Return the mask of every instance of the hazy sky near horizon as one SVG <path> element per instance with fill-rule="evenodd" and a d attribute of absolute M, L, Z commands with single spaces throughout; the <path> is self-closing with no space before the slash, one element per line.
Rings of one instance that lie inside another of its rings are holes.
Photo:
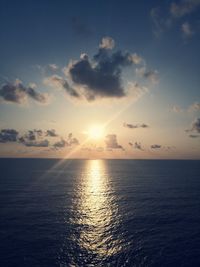
<path fill-rule="evenodd" d="M 35 157 L 96 158 L 181 158 L 200 159 L 200 51 L 200 0 L 144 1 L 89 1 L 13 0 L 0 0 L 0 116 L 0 156 Z"/>

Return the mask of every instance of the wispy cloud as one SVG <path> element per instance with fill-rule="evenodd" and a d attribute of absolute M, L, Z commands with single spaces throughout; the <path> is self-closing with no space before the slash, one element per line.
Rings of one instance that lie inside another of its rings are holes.
<path fill-rule="evenodd" d="M 176 23 L 180 22 L 185 16 L 194 12 L 199 8 L 200 8 L 200 0 L 181 0 L 179 1 L 175 1 L 168 5 L 167 9 L 165 10 L 159 7 L 155 7 L 151 9 L 150 14 L 153 24 L 153 32 L 156 37 L 161 37 L 162 33 L 172 28 L 172 26 Z M 185 22 L 181 24 L 181 32 L 184 38 L 190 38 L 194 35 L 194 31 L 191 26 L 190 22 Z"/>
<path fill-rule="evenodd" d="M 142 77 L 150 80 L 153 84 L 157 84 L 159 82 L 158 71 L 156 70 L 151 70 L 146 68 L 146 66 L 140 68 L 136 68 L 136 74 L 140 75 Z"/>
<path fill-rule="evenodd" d="M 188 111 L 191 112 L 196 111 L 200 111 L 200 103 L 199 102 L 195 102 L 189 106 Z"/>
<path fill-rule="evenodd" d="M 181 107 L 182 106 L 176 105 L 172 106 L 171 111 L 175 112 L 176 113 L 191 112 L 196 112 L 200 111 L 200 104 L 199 102 L 196 102 L 192 103 L 192 104 L 185 108 Z"/>
<path fill-rule="evenodd" d="M 150 126 L 146 124 L 145 123 L 139 124 L 133 124 L 127 123 L 123 123 L 123 126 L 130 129 L 144 128 L 148 128 Z"/>
<path fill-rule="evenodd" d="M 171 108 L 171 112 L 172 111 L 176 113 L 180 113 L 184 111 L 183 110 L 180 106 L 176 105 L 175 105 Z"/>
<path fill-rule="evenodd" d="M 178 2 L 172 2 L 170 8 L 170 14 L 175 18 L 180 18 L 195 11 L 196 9 L 200 7 L 200 1 L 198 0 L 182 0 Z"/>
<path fill-rule="evenodd" d="M 181 26 L 181 28 L 183 35 L 184 38 L 190 38 L 194 35 L 194 31 L 193 31 L 191 26 L 188 22 L 184 22 Z"/>

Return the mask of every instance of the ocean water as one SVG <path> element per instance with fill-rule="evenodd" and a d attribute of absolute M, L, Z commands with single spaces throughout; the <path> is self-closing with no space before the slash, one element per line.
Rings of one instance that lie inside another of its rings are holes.
<path fill-rule="evenodd" d="M 87 266 L 175 266 L 200 266 L 200 161 L 119 160 L 72 160 L 28 159 L 0 159 L 0 266 L 7 267 L 40 266 L 44 267 Z"/>

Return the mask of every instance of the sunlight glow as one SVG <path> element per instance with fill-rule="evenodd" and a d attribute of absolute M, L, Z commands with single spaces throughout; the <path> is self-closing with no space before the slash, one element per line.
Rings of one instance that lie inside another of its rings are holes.
<path fill-rule="evenodd" d="M 94 139 L 99 139 L 103 137 L 104 133 L 104 127 L 101 125 L 95 125 L 91 126 L 87 133 L 89 138 Z"/>

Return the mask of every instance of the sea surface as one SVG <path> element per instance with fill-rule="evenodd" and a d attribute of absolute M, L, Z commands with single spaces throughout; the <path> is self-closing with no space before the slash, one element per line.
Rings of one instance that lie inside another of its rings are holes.
<path fill-rule="evenodd" d="M 111 266 L 115 267 L 120 266 L 184 266 L 193 267 L 200 266 L 200 161 L 140 160 L 65 160 L 43 159 L 0 159 L 0 267 L 34 267 L 97 266 Z"/>

